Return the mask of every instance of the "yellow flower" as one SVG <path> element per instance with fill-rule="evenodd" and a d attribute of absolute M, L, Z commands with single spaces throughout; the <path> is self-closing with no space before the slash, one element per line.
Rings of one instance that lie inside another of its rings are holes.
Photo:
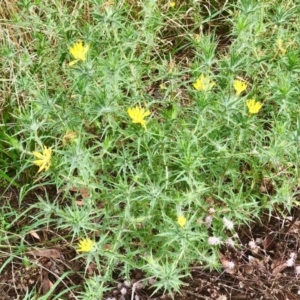
<path fill-rule="evenodd" d="M 196 81 L 193 85 L 196 90 L 201 91 L 207 91 L 211 89 L 215 84 L 215 82 L 210 82 L 210 81 L 209 77 L 202 74 L 201 75 Z"/>
<path fill-rule="evenodd" d="M 38 173 L 42 171 L 43 170 L 47 171 L 50 168 L 51 162 L 52 149 L 45 146 L 44 145 L 44 149 L 42 153 L 37 152 L 35 151 L 32 153 L 38 160 L 33 161 L 33 165 L 34 164 L 40 167 L 38 171 Z"/>
<path fill-rule="evenodd" d="M 137 106 L 136 107 L 128 109 L 128 113 L 130 117 L 131 118 L 133 123 L 140 123 L 146 130 L 146 124 L 145 117 L 149 116 L 151 114 L 149 110 L 145 110 L 144 108 L 139 108 L 141 107 Z"/>
<path fill-rule="evenodd" d="M 173 2 L 170 2 L 169 6 L 172 8 L 174 8 L 176 4 L 175 1 L 171 1 Z"/>
<path fill-rule="evenodd" d="M 246 101 L 246 104 L 249 110 L 249 113 L 252 114 L 257 114 L 260 110 L 262 106 L 262 103 L 257 101 L 256 103 L 255 99 L 250 99 Z"/>
<path fill-rule="evenodd" d="M 83 239 L 79 241 L 78 246 L 79 247 L 77 251 L 80 252 L 91 252 L 91 251 L 95 245 L 95 242 L 88 238 L 84 239 Z"/>
<path fill-rule="evenodd" d="M 235 80 L 234 83 L 234 88 L 236 92 L 237 97 L 238 96 L 245 90 L 246 90 L 247 86 L 248 85 L 244 82 L 239 80 Z"/>
<path fill-rule="evenodd" d="M 185 226 L 187 221 L 185 217 L 183 216 L 179 216 L 177 220 L 177 223 L 182 227 L 184 227 Z"/>
<path fill-rule="evenodd" d="M 85 61 L 86 59 L 87 53 L 89 49 L 89 45 L 83 46 L 82 41 L 77 41 L 76 43 L 69 48 L 69 50 L 72 55 L 75 59 L 75 60 L 70 62 L 69 65 L 69 66 L 73 66 L 75 64 L 79 61 Z"/>

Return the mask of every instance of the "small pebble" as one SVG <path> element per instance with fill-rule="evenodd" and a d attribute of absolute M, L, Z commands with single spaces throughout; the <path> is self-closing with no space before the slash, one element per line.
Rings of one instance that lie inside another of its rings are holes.
<path fill-rule="evenodd" d="M 127 290 L 124 286 L 120 291 L 122 295 L 123 295 L 127 294 Z"/>
<path fill-rule="evenodd" d="M 156 283 L 156 279 L 152 278 L 151 277 L 148 281 L 149 285 L 154 285 Z"/>
<path fill-rule="evenodd" d="M 139 290 L 143 288 L 143 284 L 141 282 L 137 282 L 133 284 L 133 287 L 137 290 Z"/>
<path fill-rule="evenodd" d="M 121 284 L 123 283 L 118 283 L 117 288 L 120 289 L 121 289 L 123 285 Z"/>
<path fill-rule="evenodd" d="M 125 280 L 127 281 L 124 281 L 124 285 L 127 287 L 130 287 L 131 286 L 131 282 L 129 280 Z"/>

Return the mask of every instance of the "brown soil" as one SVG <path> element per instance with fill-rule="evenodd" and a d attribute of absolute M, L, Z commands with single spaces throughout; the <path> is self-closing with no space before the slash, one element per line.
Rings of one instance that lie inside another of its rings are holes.
<path fill-rule="evenodd" d="M 200 265 L 191 266 L 191 277 L 186 277 L 186 285 L 182 286 L 181 292 L 174 295 L 175 300 L 206 299 L 222 300 L 233 299 L 264 299 L 293 300 L 300 299 L 300 258 L 299 251 L 300 229 L 299 210 L 295 208 L 293 212 L 284 218 L 279 213 L 275 213 L 270 218 L 267 214 L 261 224 L 257 223 L 252 226 L 241 228 L 238 233 L 240 247 L 233 247 L 229 245 L 220 250 L 220 260 L 223 267 L 220 272 L 206 270 Z M 74 260 L 76 253 L 72 247 L 59 244 L 59 239 L 66 233 L 57 231 L 46 227 L 43 231 L 27 233 L 23 243 L 32 247 L 32 251 L 24 253 L 21 245 L 16 252 L 21 239 L 16 236 L 16 244 L 5 240 L 5 234 L 2 238 L 0 254 L 0 300 L 17 299 L 24 299 L 26 293 L 36 287 L 41 295 L 45 295 L 54 284 L 58 284 L 54 294 L 57 295 L 68 287 L 72 287 L 68 294 L 63 295 L 61 299 L 77 299 L 78 292 L 82 291 L 85 280 L 83 275 L 86 268 L 83 260 L 79 259 Z M 170 296 L 159 293 L 152 295 L 154 290 L 148 280 L 144 280 L 143 275 L 140 271 L 133 272 L 130 283 L 118 277 L 118 269 L 115 273 L 116 283 L 103 299 L 130 300 L 163 299 L 167 300 L 172 299 Z M 2 196 L 4 212 L 7 204 L 19 211 L 18 191 L 11 189 Z M 21 205 L 29 205 L 35 202 L 38 194 L 43 195 L 43 189 L 27 195 Z M 86 270 L 90 276 L 96 272 L 94 265 L 90 264 Z M 48 188 L 47 193 L 53 196 L 58 197 L 55 189 Z M 46 244 L 50 245 L 38 251 L 34 250 L 33 246 L 40 248 Z M 15 227 L 21 226 L 24 221 L 20 221 Z M 57 238 L 58 243 L 53 242 Z M 11 256 L 17 253 L 21 255 Z M 62 279 L 59 284 L 58 278 Z M 48 299 L 52 299 L 51 294 Z"/>

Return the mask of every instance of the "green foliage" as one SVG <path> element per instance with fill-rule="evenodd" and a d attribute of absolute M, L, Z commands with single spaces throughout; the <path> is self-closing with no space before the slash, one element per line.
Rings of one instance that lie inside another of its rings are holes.
<path fill-rule="evenodd" d="M 38 197 L 38 202 L 28 209 L 33 212 L 28 223 L 20 232 L 21 236 L 31 231 L 53 226 L 64 234 L 59 244 L 68 243 L 76 249 L 78 240 L 88 238 L 96 242 L 95 251 L 78 256 L 96 264 L 100 274 L 88 279 L 81 299 L 100 299 L 107 289 L 116 265 L 126 279 L 133 269 L 140 269 L 150 278 L 156 278 L 155 288 L 171 294 L 179 290 L 189 272 L 190 264 L 203 264 L 205 268 L 220 269 L 218 250 L 239 227 L 259 219 L 263 212 L 280 208 L 283 214 L 290 212 L 294 205 L 299 205 L 296 196 L 299 183 L 298 157 L 300 137 L 298 92 L 299 52 L 298 21 L 296 3 L 275 1 L 233 1 L 203 12 L 195 1 L 187 1 L 172 8 L 153 0 L 142 1 L 140 6 L 129 4 L 133 1 L 97 1 L 89 0 L 66 5 L 63 1 L 41 2 L 38 7 L 33 1 L 20 1 L 17 12 L 10 17 L 14 20 L 19 42 L 7 36 L 3 43 L 1 64 L 5 68 L 11 67 L 11 74 L 3 73 L 1 77 L 10 79 L 11 97 L 2 105 L 5 112 L 0 133 L 0 160 L 3 168 L 0 172 L 2 183 L 22 187 L 19 201 L 21 206 L 24 194 L 35 187 L 54 185 L 60 192 L 59 197 Z M 44 145 L 53 149 L 50 170 L 37 173 L 32 151 L 42 153 Z M 127 110 L 136 106 L 150 110 L 151 115 L 145 118 L 146 128 L 131 120 Z M 69 50 L 79 40 L 89 48 L 85 58 L 70 67 L 69 62 L 74 60 Z M 216 84 L 205 90 L 196 90 L 192 85 L 203 74 Z M 256 115 L 249 112 L 246 101 L 253 98 L 262 103 L 262 108 Z M 247 89 L 237 96 L 233 85 L 237 79 L 247 83 Z M 1 232 L 7 232 L 4 238 L 10 240 L 8 222 L 5 216 L 0 219 Z M 25 216 L 22 212 L 15 212 L 13 223 Z M 182 227 L 176 220 L 183 215 L 187 221 Z M 83 201 L 83 205 L 77 203 L 78 197 Z M 222 44 L 225 36 L 229 42 Z"/>

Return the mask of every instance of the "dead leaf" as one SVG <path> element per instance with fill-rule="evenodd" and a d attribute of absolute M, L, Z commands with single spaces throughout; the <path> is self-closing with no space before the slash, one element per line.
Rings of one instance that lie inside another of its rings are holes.
<path fill-rule="evenodd" d="M 221 262 L 223 267 L 226 268 L 228 267 L 229 260 L 225 257 L 227 256 L 222 255 L 219 251 L 220 259 Z"/>
<path fill-rule="evenodd" d="M 250 275 L 253 274 L 254 270 L 253 266 L 249 265 L 247 265 L 244 267 L 244 271 L 246 275 Z"/>
<path fill-rule="evenodd" d="M 222 264 L 223 268 L 224 268 L 226 273 L 233 274 L 235 273 L 234 267 L 234 263 L 233 262 L 228 260 L 224 255 L 220 255 L 220 260 Z"/>
<path fill-rule="evenodd" d="M 89 192 L 88 188 L 81 188 L 71 187 L 69 190 L 73 192 L 79 192 L 81 195 L 83 199 L 89 197 Z"/>
<path fill-rule="evenodd" d="M 276 293 L 276 296 L 278 300 L 295 300 L 299 299 L 297 298 L 292 294 L 285 290 L 282 292 L 280 291 Z"/>
<path fill-rule="evenodd" d="M 94 274 L 94 273 L 97 268 L 96 264 L 92 262 L 90 263 L 89 264 L 87 268 L 89 276 L 90 275 Z"/>
<path fill-rule="evenodd" d="M 57 249 L 41 249 L 37 250 L 31 251 L 28 253 L 34 256 L 42 257 L 53 258 L 60 258 L 61 256 L 61 252 Z"/>
<path fill-rule="evenodd" d="M 80 188 L 79 191 L 83 199 L 87 198 L 88 196 L 89 198 L 89 192 L 88 188 Z"/>
<path fill-rule="evenodd" d="M 261 193 L 266 193 L 272 195 L 274 192 L 274 185 L 271 179 L 269 178 L 264 177 L 261 182 L 260 188 L 259 189 Z"/>
<path fill-rule="evenodd" d="M 259 260 L 259 259 L 252 256 L 248 255 L 249 264 L 258 269 L 261 271 L 265 271 L 266 268 L 264 264 L 264 260 Z"/>
<path fill-rule="evenodd" d="M 50 290 L 53 285 L 51 281 L 49 279 L 48 274 L 48 270 L 51 264 L 50 260 L 44 267 L 46 268 L 44 269 L 42 269 L 42 273 L 41 275 L 42 279 L 41 286 L 41 291 L 44 296 L 49 290 Z"/>
<path fill-rule="evenodd" d="M 263 243 L 264 250 L 269 251 L 274 249 L 276 245 L 276 241 L 275 243 L 276 237 L 274 233 L 271 233 L 267 235 L 264 240 Z"/>
<path fill-rule="evenodd" d="M 84 201 L 82 200 L 76 200 L 76 204 L 79 206 L 83 206 L 84 205 Z"/>
<path fill-rule="evenodd" d="M 89 198 L 89 189 L 86 187 L 79 188 L 75 187 L 71 187 L 70 189 L 69 187 L 69 191 L 74 192 L 79 192 L 83 199 L 87 198 L 88 196 Z M 60 189 L 56 192 L 58 193 L 61 193 L 62 191 L 67 190 L 67 185 L 64 186 Z"/>
<path fill-rule="evenodd" d="M 50 290 L 53 285 L 53 283 L 47 278 L 49 277 L 44 277 L 41 284 L 42 291 L 42 295 L 48 294 L 46 293 Z"/>
<path fill-rule="evenodd" d="M 39 240 L 40 240 L 40 239 L 39 235 L 35 232 L 37 231 L 33 231 L 33 230 L 28 233 L 30 234 L 35 238 Z"/>
<path fill-rule="evenodd" d="M 289 229 L 288 232 L 291 233 L 299 234 L 300 226 L 300 221 L 296 221 L 296 223 L 295 221 Z"/>
<path fill-rule="evenodd" d="M 272 270 L 272 274 L 276 276 L 277 276 L 287 267 L 286 262 L 282 260 L 278 260 L 274 259 L 271 265 Z"/>
<path fill-rule="evenodd" d="M 290 293 L 291 292 L 286 292 L 285 294 L 286 300 L 297 300 L 296 296 Z"/>

